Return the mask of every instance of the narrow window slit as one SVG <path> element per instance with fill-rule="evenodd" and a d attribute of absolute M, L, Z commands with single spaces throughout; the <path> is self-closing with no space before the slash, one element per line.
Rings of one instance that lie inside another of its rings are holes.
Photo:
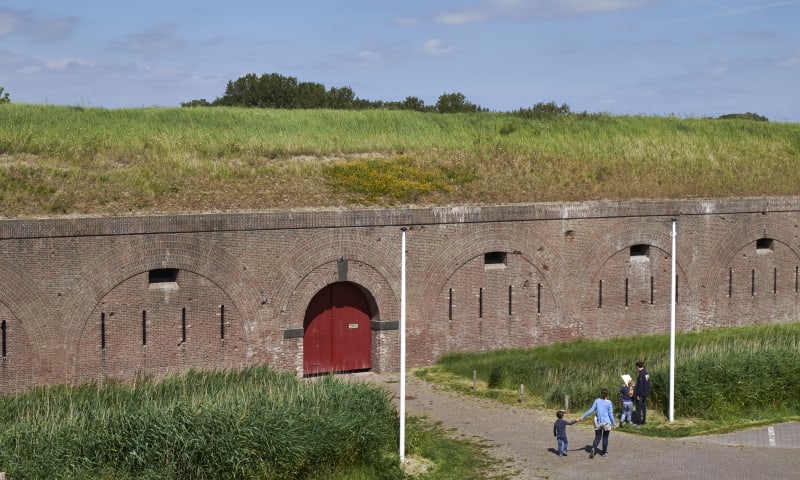
<path fill-rule="evenodd" d="M 449 290 L 448 312 L 448 316 L 449 320 L 453 320 L 453 290 L 451 287 Z"/>
<path fill-rule="evenodd" d="M 513 312 L 512 305 L 513 303 L 512 288 L 511 284 L 508 288 L 508 316 L 512 316 Z"/>
<path fill-rule="evenodd" d="M 537 314 L 541 313 L 541 284 L 537 282 Z"/>
<path fill-rule="evenodd" d="M 625 305 L 626 307 L 629 306 L 629 282 L 628 278 L 625 278 Z"/>
<path fill-rule="evenodd" d="M 777 268 L 774 268 L 773 275 L 773 294 L 777 294 Z"/>
<path fill-rule="evenodd" d="M 181 320 L 182 338 L 181 343 L 184 344 L 186 343 L 186 309 L 184 306 L 182 309 L 181 316 Z"/>
<path fill-rule="evenodd" d="M 225 338 L 225 321 L 224 316 L 225 308 L 224 304 L 220 306 L 220 337 L 223 341 Z"/>
<path fill-rule="evenodd" d="M 603 281 L 599 279 L 598 303 L 598 308 L 602 308 L 603 304 Z"/>
<path fill-rule="evenodd" d="M 2 336 L 2 358 L 5 363 L 7 355 L 7 323 L 5 319 L 0 322 L 0 329 Z"/>
<path fill-rule="evenodd" d="M 144 309 L 142 312 L 142 345 L 145 346 L 147 345 L 147 334 L 146 317 L 146 312 Z"/>
<path fill-rule="evenodd" d="M 728 297 L 731 298 L 732 298 L 732 280 L 733 278 L 732 269 L 729 269 L 729 276 L 728 293 Z"/>

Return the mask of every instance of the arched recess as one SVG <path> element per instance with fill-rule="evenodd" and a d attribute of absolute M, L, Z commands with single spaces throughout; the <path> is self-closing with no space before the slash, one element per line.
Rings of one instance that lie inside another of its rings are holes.
<path fill-rule="evenodd" d="M 21 392 L 40 383 L 49 381 L 50 376 L 60 378 L 64 375 L 62 371 L 53 371 L 54 365 L 44 360 L 54 353 L 47 350 L 48 346 L 58 345 L 58 325 L 53 325 L 52 307 L 37 283 L 18 273 L 21 269 L 0 258 L 0 322 L 5 321 L 5 330 L 2 335 L 5 346 L 5 355 L 0 366 L 0 393 Z"/>
<path fill-rule="evenodd" d="M 150 272 L 138 273 L 114 287 L 100 300 L 87 321 L 76 350 L 73 378 L 74 383 L 111 380 L 130 381 L 141 375 L 161 377 L 191 369 L 225 369 L 265 361 L 264 357 L 248 355 L 250 350 L 242 317 L 231 298 L 208 278 L 186 269 L 160 269 L 174 272 L 173 282 L 154 280 Z"/>
<path fill-rule="evenodd" d="M 392 240 L 370 232 L 328 230 L 315 233 L 304 241 L 288 249 L 284 257 L 276 263 L 279 267 L 267 281 L 267 291 L 275 292 L 270 301 L 270 308 L 277 314 L 285 314 L 281 320 L 281 327 L 285 329 L 303 329 L 304 313 L 312 297 L 328 284 L 339 281 L 350 281 L 358 284 L 368 291 L 375 304 L 375 316 L 372 321 L 397 321 L 399 317 L 400 254 L 399 243 L 395 246 L 389 245 Z"/>
<path fill-rule="evenodd" d="M 586 249 L 578 264 L 584 266 L 581 270 L 572 272 L 570 282 L 579 294 L 580 301 L 575 303 L 581 308 L 575 315 L 582 320 L 581 336 L 588 338 L 607 338 L 631 335 L 641 335 L 669 332 L 670 318 L 672 227 L 670 219 L 659 221 L 653 219 L 625 218 L 615 222 L 607 228 L 607 234 L 597 238 L 594 244 Z M 696 278 L 692 278 L 683 267 L 683 255 L 689 262 L 691 250 L 680 243 L 680 234 L 676 239 L 677 256 L 676 261 L 677 288 L 678 302 L 676 306 L 676 327 L 680 330 L 690 330 L 695 328 L 698 287 Z M 631 258 L 633 246 L 649 246 L 649 258 L 642 262 Z"/>
<path fill-rule="evenodd" d="M 705 274 L 703 283 L 709 293 L 706 297 L 708 314 L 703 327 L 747 325 L 757 322 L 777 322 L 800 320 L 800 293 L 798 289 L 800 269 L 800 229 L 796 220 L 784 214 L 771 213 L 767 215 L 756 215 L 740 220 L 718 236 L 721 240 L 710 250 L 702 269 Z M 768 254 L 759 254 L 756 243 L 760 239 L 771 239 L 773 244 Z"/>
<path fill-rule="evenodd" d="M 316 293 L 309 303 L 305 313 L 303 344 L 303 375 L 313 375 L 335 372 L 362 371 L 372 369 L 372 337 L 370 329 L 371 318 L 377 314 L 371 310 L 368 293 L 355 283 L 345 281 L 332 283 Z"/>
<path fill-rule="evenodd" d="M 153 235 L 129 238 L 122 241 L 115 239 L 114 245 L 101 253 L 92 264 L 87 267 L 85 274 L 66 295 L 68 299 L 64 308 L 65 316 L 64 321 L 66 342 L 70 347 L 69 357 L 73 364 L 81 337 L 90 334 L 84 330 L 89 326 L 97 328 L 101 300 L 113 290 L 128 280 L 151 270 L 169 268 L 190 272 L 206 279 L 228 298 L 239 315 L 247 344 L 240 348 L 252 349 L 260 333 L 258 328 L 261 315 L 260 306 L 265 294 L 257 289 L 255 280 L 244 265 L 224 250 L 208 242 L 177 235 Z"/>
<path fill-rule="evenodd" d="M 523 347 L 539 343 L 547 343 L 568 337 L 572 328 L 561 320 L 558 292 L 561 286 L 562 262 L 549 245 L 534 235 L 520 235 L 520 227 L 497 224 L 453 236 L 447 244 L 427 245 L 426 250 L 441 253 L 431 258 L 423 272 L 409 272 L 410 278 L 421 278 L 421 282 L 411 282 L 409 291 L 410 311 L 407 328 L 408 343 L 418 354 L 408 362 L 413 366 L 429 363 L 448 351 L 473 351 Z M 485 267 L 485 255 L 492 252 L 506 252 L 509 265 L 502 268 Z M 408 254 L 411 258 L 421 242 L 427 241 L 429 232 L 411 229 Z"/>

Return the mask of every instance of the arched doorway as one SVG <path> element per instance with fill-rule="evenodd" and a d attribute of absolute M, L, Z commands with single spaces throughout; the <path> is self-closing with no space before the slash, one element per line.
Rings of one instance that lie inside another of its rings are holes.
<path fill-rule="evenodd" d="M 321 373 L 366 370 L 371 368 L 371 353 L 370 308 L 366 296 L 356 284 L 349 282 L 338 282 L 326 286 L 313 297 L 306 311 L 304 322 L 303 361 L 303 375 L 312 375 Z"/>

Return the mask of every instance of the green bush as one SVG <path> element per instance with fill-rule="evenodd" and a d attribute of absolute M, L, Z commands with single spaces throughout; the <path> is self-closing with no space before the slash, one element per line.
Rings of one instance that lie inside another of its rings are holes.
<path fill-rule="evenodd" d="M 493 389 L 499 388 L 503 386 L 504 382 L 505 372 L 503 367 L 498 365 L 493 367 L 490 372 L 488 377 L 487 384 L 488 388 Z"/>

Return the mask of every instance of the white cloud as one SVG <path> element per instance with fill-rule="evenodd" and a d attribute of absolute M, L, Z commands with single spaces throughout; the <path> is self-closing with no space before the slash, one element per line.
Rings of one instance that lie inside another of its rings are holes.
<path fill-rule="evenodd" d="M 176 49 L 181 47 L 185 43 L 180 39 L 176 38 L 172 34 L 174 26 L 170 24 L 161 24 L 151 28 L 143 33 L 129 35 L 118 41 L 113 44 L 114 49 L 117 50 L 145 54 L 157 54 L 162 52 Z"/>
<path fill-rule="evenodd" d="M 94 69 L 96 65 L 95 61 L 70 57 L 40 61 L 29 58 L 19 57 L 16 63 L 18 63 L 14 69 L 14 74 L 25 75 L 40 75 L 50 73 L 80 73 L 87 72 Z M 5 59 L 0 58 L 0 65 L 5 64 Z"/>
<path fill-rule="evenodd" d="M 67 58 L 49 60 L 45 62 L 46 69 L 59 71 L 74 70 L 92 69 L 95 65 L 94 61 L 69 57 Z"/>
<path fill-rule="evenodd" d="M 0 37 L 7 36 L 17 31 L 22 20 L 20 12 L 10 11 L 11 10 L 0 9 Z"/>
<path fill-rule="evenodd" d="M 58 40 L 67 36 L 72 30 L 73 26 L 77 23 L 77 19 L 68 17 L 59 17 L 39 18 L 34 16 L 30 10 L 13 10 L 0 8 L 0 37 L 9 36 L 15 34 L 31 36 L 38 40 L 48 42 Z"/>
<path fill-rule="evenodd" d="M 383 57 L 380 53 L 373 51 L 366 50 L 357 53 L 355 57 L 358 63 L 365 64 L 373 64 L 378 63 L 382 61 Z"/>
<path fill-rule="evenodd" d="M 484 0 L 472 6 L 445 11 L 435 16 L 435 20 L 439 23 L 453 25 L 470 23 L 497 18 L 530 18 L 585 14 L 597 12 L 602 12 L 635 9 L 655 4 L 658 0 Z"/>
<path fill-rule="evenodd" d="M 402 27 L 408 27 L 413 26 L 417 24 L 420 18 L 414 17 L 398 17 L 393 19 L 391 23 Z"/>
<path fill-rule="evenodd" d="M 424 44 L 423 49 L 426 54 L 432 56 L 446 56 L 451 54 L 454 52 L 454 48 L 452 46 L 448 45 L 438 38 L 434 38 L 429 40 Z"/>
<path fill-rule="evenodd" d="M 435 20 L 439 23 L 453 25 L 464 24 L 484 20 L 488 17 L 488 12 L 476 8 L 474 9 L 464 9 L 456 11 L 443 12 L 435 17 Z"/>
<path fill-rule="evenodd" d="M 789 67 L 795 67 L 800 66 L 800 50 L 797 50 L 796 52 L 780 62 L 780 66 Z"/>

